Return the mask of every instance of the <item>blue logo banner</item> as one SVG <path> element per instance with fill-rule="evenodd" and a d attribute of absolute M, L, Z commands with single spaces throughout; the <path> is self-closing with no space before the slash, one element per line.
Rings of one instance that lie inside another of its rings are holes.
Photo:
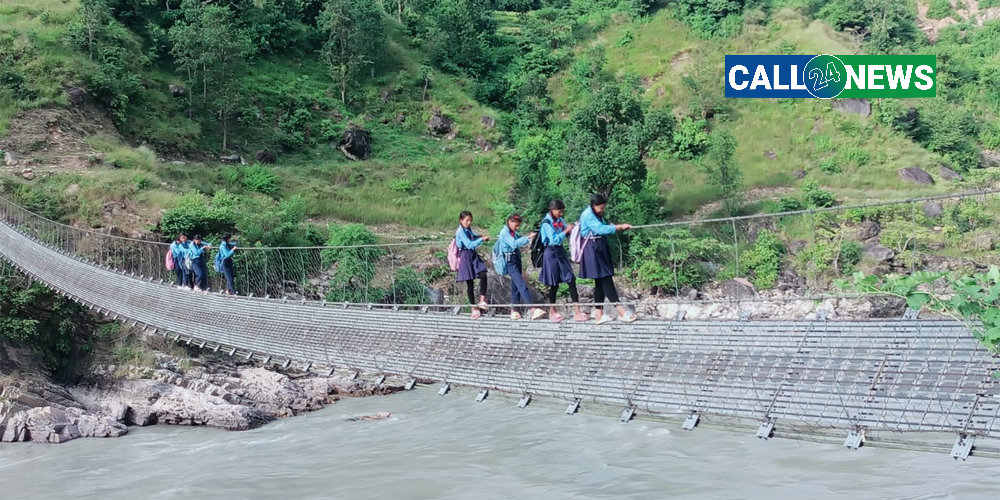
<path fill-rule="evenodd" d="M 804 69 L 815 56 L 811 55 L 725 55 L 725 98 L 817 98 L 808 89 L 804 80 Z"/>

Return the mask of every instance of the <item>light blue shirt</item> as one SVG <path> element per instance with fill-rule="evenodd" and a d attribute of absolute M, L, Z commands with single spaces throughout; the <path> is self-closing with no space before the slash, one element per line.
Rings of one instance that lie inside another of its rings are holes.
<path fill-rule="evenodd" d="M 191 260 L 196 260 L 202 257 L 206 248 L 209 244 L 203 240 L 200 245 L 193 242 L 191 242 L 187 251 L 187 255 Z"/>
<path fill-rule="evenodd" d="M 588 207 L 582 213 L 580 219 L 580 234 L 582 238 L 587 238 L 593 236 L 603 236 L 616 233 L 616 226 L 605 222 L 593 213 L 592 208 Z"/>
<path fill-rule="evenodd" d="M 472 250 L 478 247 L 484 242 L 482 238 L 472 232 L 471 228 L 465 229 L 460 224 L 455 233 L 456 244 L 459 250 L 464 249 Z"/>
<path fill-rule="evenodd" d="M 509 228 L 505 223 L 498 236 L 498 240 L 496 244 L 498 246 L 501 253 L 510 254 L 518 252 L 520 248 L 530 243 L 530 239 L 526 236 L 522 236 L 516 233 L 513 237 Z"/>
<path fill-rule="evenodd" d="M 565 228 L 566 224 L 562 217 L 554 220 L 550 212 L 544 219 L 540 227 L 539 232 L 542 244 L 546 246 L 557 246 L 562 244 L 566 237 Z M 556 230 L 554 225 L 559 223 L 563 224 L 564 230 Z"/>
<path fill-rule="evenodd" d="M 191 245 L 190 241 L 183 243 L 176 241 L 170 244 L 170 251 L 175 259 L 182 259 L 187 253 Z"/>
<path fill-rule="evenodd" d="M 222 260 L 228 259 L 232 257 L 235 251 L 235 247 L 238 246 L 238 243 L 234 242 L 227 243 L 224 241 L 219 244 L 219 254 Z"/>

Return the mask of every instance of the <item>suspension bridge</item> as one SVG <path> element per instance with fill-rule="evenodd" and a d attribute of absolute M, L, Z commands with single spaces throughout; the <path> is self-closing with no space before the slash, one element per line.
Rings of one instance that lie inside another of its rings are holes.
<path fill-rule="evenodd" d="M 388 375 L 407 380 L 406 387 L 435 383 L 440 395 L 464 387 L 480 401 L 493 392 L 512 398 L 523 408 L 533 401 L 564 401 L 568 415 L 580 411 L 612 412 L 626 422 L 635 417 L 676 419 L 686 431 L 706 424 L 746 430 L 764 439 L 774 436 L 837 442 L 851 448 L 872 445 L 940 451 L 962 461 L 971 455 L 1000 458 L 1000 381 L 992 376 L 1000 370 L 1000 359 L 975 340 L 964 324 L 936 319 L 918 319 L 914 310 L 896 319 L 842 321 L 830 319 L 821 311 L 810 321 L 753 320 L 702 321 L 646 318 L 633 324 L 560 323 L 515 321 L 494 314 L 474 321 L 456 307 L 439 304 L 362 303 L 313 300 L 304 292 L 290 299 L 286 290 L 300 290 L 331 264 L 322 260 L 322 249 L 272 249 L 271 271 L 259 271 L 255 287 L 278 292 L 251 296 L 202 295 L 176 289 L 163 266 L 164 244 L 74 228 L 41 217 L 0 197 L 0 257 L 31 278 L 94 311 L 154 334 L 209 350 L 283 367 L 367 377 L 381 384 Z"/>

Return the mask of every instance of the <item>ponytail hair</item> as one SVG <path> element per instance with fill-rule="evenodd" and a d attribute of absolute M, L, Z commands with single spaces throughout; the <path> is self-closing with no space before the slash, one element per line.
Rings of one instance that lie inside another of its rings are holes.
<path fill-rule="evenodd" d="M 565 205 L 561 199 L 553 199 L 548 206 L 548 211 L 550 212 L 554 210 L 565 210 Z"/>
<path fill-rule="evenodd" d="M 459 221 L 460 221 L 467 217 L 472 217 L 472 213 L 470 211 L 467 210 L 463 211 L 459 214 Z"/>

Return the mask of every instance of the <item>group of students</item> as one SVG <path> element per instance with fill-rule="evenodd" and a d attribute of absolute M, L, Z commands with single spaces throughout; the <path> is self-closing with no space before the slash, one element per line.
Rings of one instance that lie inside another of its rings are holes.
<path fill-rule="evenodd" d="M 608 315 L 604 315 L 603 302 L 619 303 L 619 298 L 613 279 L 614 271 L 611 253 L 606 236 L 632 228 L 629 224 L 610 224 L 603 218 L 608 201 L 604 195 L 595 194 L 579 219 L 579 232 L 582 242 L 579 260 L 581 278 L 595 280 L 594 298 L 595 302 L 593 319 L 600 325 L 614 320 Z M 565 319 L 555 306 L 558 287 L 563 283 L 567 284 L 574 307 L 574 321 L 581 322 L 590 320 L 591 316 L 582 312 L 574 273 L 564 246 L 575 226 L 564 221 L 565 204 L 557 199 L 549 203 L 548 211 L 540 226 L 538 236 L 544 248 L 539 281 L 548 287 L 548 303 L 553 305 L 547 311 L 537 307 L 527 312 L 533 321 L 548 316 L 550 320 L 557 323 Z M 477 247 L 490 240 L 489 236 L 476 235 L 471 228 L 473 218 L 470 212 L 464 211 L 460 214 L 455 239 L 459 259 L 457 281 L 466 283 L 469 302 L 473 305 L 471 315 L 475 319 L 488 309 L 486 264 L 476 251 Z M 530 244 L 536 233 L 523 236 L 517 232 L 523 221 L 520 215 L 512 214 L 498 236 L 496 252 L 506 255 L 506 273 L 511 279 L 511 319 L 522 319 L 517 304 L 531 304 L 530 294 L 524 277 L 521 249 Z M 637 319 L 635 313 L 618 304 L 619 320 L 630 324 Z M 474 282 L 479 279 L 479 299 L 477 304 Z"/>
<path fill-rule="evenodd" d="M 200 235 L 196 235 L 190 241 L 185 233 L 180 233 L 170 247 L 167 258 L 172 260 L 172 268 L 176 274 L 177 288 L 183 290 L 187 289 L 208 293 L 208 268 L 206 251 L 212 248 L 212 245 L 204 241 Z M 225 294 L 236 295 L 233 262 L 233 256 L 237 249 L 238 244 L 232 240 L 232 235 L 226 233 L 221 240 L 216 258 L 216 270 L 224 274 L 226 282 Z"/>

